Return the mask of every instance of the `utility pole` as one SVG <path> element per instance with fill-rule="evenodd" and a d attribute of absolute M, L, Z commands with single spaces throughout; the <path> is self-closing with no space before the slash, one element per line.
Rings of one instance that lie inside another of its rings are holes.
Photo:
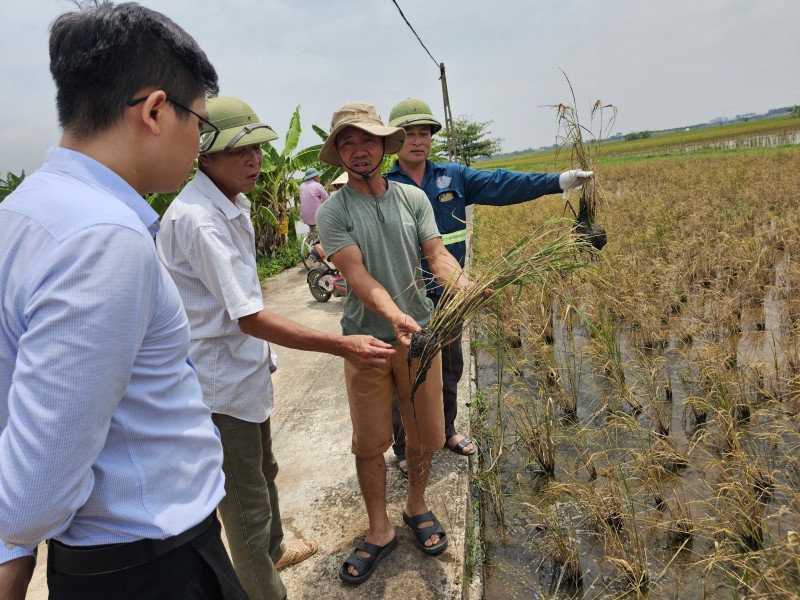
<path fill-rule="evenodd" d="M 449 98 L 447 87 L 444 63 L 440 63 L 440 79 L 442 83 L 442 88 L 444 107 L 445 123 L 448 152 L 448 158 L 449 162 L 453 162 L 455 159 L 455 142 Z"/>

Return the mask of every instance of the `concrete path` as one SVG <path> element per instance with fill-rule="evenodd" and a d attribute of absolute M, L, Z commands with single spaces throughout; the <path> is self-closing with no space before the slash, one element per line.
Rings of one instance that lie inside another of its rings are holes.
<path fill-rule="evenodd" d="M 370 580 L 359 586 L 346 586 L 338 579 L 337 570 L 367 530 L 367 520 L 356 477 L 354 458 L 350 451 L 351 427 L 343 377 L 343 361 L 337 357 L 276 347 L 279 357 L 279 368 L 275 374 L 276 408 L 271 419 L 275 451 L 280 467 L 278 482 L 282 513 L 287 539 L 302 537 L 316 540 L 320 547 L 318 554 L 303 563 L 284 569 L 281 574 L 291 600 L 408 598 L 414 600 L 437 599 L 460 599 L 468 595 L 464 590 L 464 543 L 467 520 L 468 460 L 448 451 L 437 452 L 434 458 L 427 496 L 428 504 L 440 520 L 450 539 L 448 550 L 438 557 L 428 557 L 417 548 L 411 531 L 401 520 L 407 485 L 397 471 L 391 450 L 386 454 L 389 515 L 397 530 L 399 544 L 395 551 L 379 565 Z M 316 329 L 338 333 L 342 299 L 334 297 L 326 303 L 318 303 L 312 297 L 305 282 L 306 270 L 300 265 L 266 281 L 264 287 L 267 308 Z M 38 564 L 27 597 L 32 600 L 46 600 L 46 547 L 42 545 Z M 464 405 L 470 398 L 469 375 L 461 382 L 458 430 L 468 431 L 468 410 Z M 465 375 L 471 373 L 470 354 L 465 346 Z"/>
<path fill-rule="evenodd" d="M 368 528 L 366 513 L 357 482 L 354 459 L 350 451 L 351 426 L 343 376 L 343 360 L 337 357 L 278 348 L 279 368 L 275 374 L 276 406 L 272 424 L 277 456 L 281 469 L 278 479 L 282 515 L 288 536 L 314 538 L 320 545 L 320 552 L 308 561 L 281 571 L 291 599 L 354 599 L 369 598 L 462 599 L 467 496 L 468 492 L 468 460 L 448 451 L 435 453 L 427 496 L 428 506 L 439 518 L 450 538 L 448 550 L 440 557 L 428 557 L 417 548 L 412 532 L 401 520 L 407 487 L 396 468 L 391 448 L 386 454 L 389 515 L 397 530 L 399 545 L 367 582 L 355 587 L 345 586 L 338 578 L 338 569 Z M 316 329 L 339 333 L 342 298 L 332 298 L 326 303 L 315 302 L 305 283 L 305 269 L 289 269 L 264 285 L 267 308 Z M 462 401 L 469 398 L 469 377 L 463 377 L 460 395 L 463 407 L 459 415 L 461 431 L 468 427 L 468 411 Z M 471 373 L 468 361 L 464 372 Z"/>

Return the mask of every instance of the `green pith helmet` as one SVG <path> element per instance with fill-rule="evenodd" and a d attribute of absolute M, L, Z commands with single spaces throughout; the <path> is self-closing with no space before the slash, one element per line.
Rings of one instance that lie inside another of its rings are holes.
<path fill-rule="evenodd" d="M 277 139 L 277 135 L 270 126 L 261 122 L 256 114 L 248 104 L 238 98 L 222 96 L 209 98 L 206 102 L 206 107 L 209 115 L 208 120 L 219 128 L 220 132 L 213 144 L 204 154 L 219 152 L 238 147 L 262 143 Z M 202 132 L 206 132 L 209 128 L 205 126 Z"/>
<path fill-rule="evenodd" d="M 435 134 L 442 129 L 442 125 L 433 117 L 430 107 L 424 102 L 417 99 L 408 98 L 394 105 L 391 111 L 389 119 L 389 125 L 393 127 L 410 127 L 416 125 L 431 125 L 431 134 Z"/>

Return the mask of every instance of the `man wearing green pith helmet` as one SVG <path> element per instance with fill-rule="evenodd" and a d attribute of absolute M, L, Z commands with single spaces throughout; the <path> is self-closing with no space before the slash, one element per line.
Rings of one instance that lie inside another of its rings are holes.
<path fill-rule="evenodd" d="M 381 366 L 394 353 L 389 345 L 367 335 L 342 336 L 319 332 L 264 309 L 263 297 L 256 267 L 254 232 L 250 218 L 251 204 L 244 194 L 254 189 L 264 159 L 261 145 L 278 137 L 269 126 L 260 121 L 253 109 L 239 98 L 215 97 L 207 101 L 209 127 L 215 128 L 217 138 L 199 154 L 199 170 L 166 211 L 156 240 L 159 257 L 177 284 L 191 327 L 190 357 L 196 366 L 205 399 L 222 439 L 226 495 L 219 507 L 235 569 L 250 599 L 282 600 L 287 594 L 277 570 L 311 557 L 317 550 L 316 543 L 298 538 L 284 544 L 276 484 L 278 465 L 272 451 L 270 417 L 273 407 L 272 371 L 278 366 L 268 341 L 288 347 L 343 356 L 361 368 Z"/>
<path fill-rule="evenodd" d="M 429 160 L 432 136 L 443 127 L 434 117 L 428 104 L 418 99 L 408 98 L 394 105 L 390 113 L 389 126 L 402 127 L 406 133 L 404 145 L 397 155 L 397 159 L 386 175 L 389 180 L 416 186 L 425 192 L 433 208 L 436 222 L 446 248 L 464 268 L 466 253 L 466 206 L 473 204 L 500 206 L 512 205 L 579 186 L 594 173 L 590 171 L 571 170 L 563 173 L 521 173 L 499 169 L 493 172 L 478 170 L 454 163 L 435 163 Z M 462 456 L 475 454 L 476 446 L 470 438 L 458 433 L 455 428 L 457 409 L 457 387 L 463 371 L 463 359 L 460 332 L 442 348 L 443 400 L 444 405 L 446 448 Z M 393 416 L 395 442 L 393 447 L 401 473 L 407 476 L 407 463 L 405 457 L 405 435 L 397 406 Z M 442 288 L 431 279 L 426 289 L 435 306 L 442 297 Z M 428 272 L 428 267 L 423 262 L 423 268 Z"/>

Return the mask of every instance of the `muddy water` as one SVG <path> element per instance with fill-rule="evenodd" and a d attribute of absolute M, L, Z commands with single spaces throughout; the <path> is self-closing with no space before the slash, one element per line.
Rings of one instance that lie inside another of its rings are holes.
<path fill-rule="evenodd" d="M 566 365 L 571 365 L 571 379 L 578 388 L 577 424 L 559 423 L 556 438 L 556 474 L 549 479 L 531 458 L 506 404 L 508 396 L 535 396 L 542 366 L 528 359 L 534 354 L 529 348 L 493 353 L 488 342 L 477 353 L 477 386 L 484 393 L 488 410 L 485 420 L 502 430 L 502 454 L 492 449 L 491 439 L 481 439 L 481 469 L 494 465 L 498 489 L 494 494 L 483 492 L 485 568 L 485 598 L 492 600 L 540 598 L 593 598 L 626 597 L 626 584 L 606 559 L 609 554 L 587 516 L 587 506 L 577 499 L 546 493 L 557 484 L 590 484 L 590 477 L 579 450 L 603 451 L 603 461 L 609 471 L 626 462 L 641 443 L 624 422 L 618 422 L 604 408 L 610 385 L 584 353 L 589 332 L 576 325 L 571 339 L 563 323 L 555 322 L 552 348 L 563 377 Z M 703 425 L 698 426 L 683 404 L 687 397 L 697 394 L 698 364 L 694 349 L 702 343 L 674 333 L 686 330 L 692 317 L 681 315 L 675 318 L 682 323 L 667 333 L 665 347 L 646 350 L 634 348 L 635 338 L 624 332 L 619 338 L 626 380 L 637 397 L 646 397 L 648 388 L 656 390 L 675 447 L 692 456 L 687 467 L 661 478 L 661 494 L 681 496 L 694 523 L 710 520 L 710 492 L 719 480 L 718 461 L 701 459 Z M 707 567 L 720 539 L 703 531 L 683 540 L 670 537 L 662 526 L 670 517 L 661 505 L 634 491 L 638 537 L 650 579 L 648 598 L 732 598 L 731 580 Z M 772 408 L 761 402 L 759 388 L 780 387 L 780 373 L 790 333 L 781 318 L 779 284 L 786 260 L 778 264 L 778 282 L 765 297 L 762 305 L 750 308 L 741 318 L 742 330 L 734 339 L 738 354 L 730 370 L 755 372 L 752 378 L 741 374 L 739 381 L 758 380 L 746 393 L 754 408 L 747 427 L 755 433 L 769 426 Z M 547 525 L 540 516 L 546 511 L 559 515 L 579 547 L 581 576 L 577 584 L 564 583 L 562 573 L 544 553 Z M 800 526 L 794 510 L 780 510 L 792 501 L 778 491 L 765 500 L 764 540 L 783 540 Z M 797 464 L 786 464 L 785 450 L 756 441 L 754 449 L 777 474 L 778 484 L 797 489 Z M 652 403 L 642 402 L 644 408 L 640 414 L 623 405 L 622 412 L 645 428 L 656 429 Z M 641 375 L 655 364 L 659 366 L 657 377 Z M 503 354 L 502 362 L 492 355 Z"/>
<path fill-rule="evenodd" d="M 703 150 L 728 150 L 762 148 L 774 148 L 787 145 L 800 144 L 800 131 L 777 134 L 731 138 L 707 143 L 688 146 L 681 148 L 680 152 L 693 152 Z"/>

